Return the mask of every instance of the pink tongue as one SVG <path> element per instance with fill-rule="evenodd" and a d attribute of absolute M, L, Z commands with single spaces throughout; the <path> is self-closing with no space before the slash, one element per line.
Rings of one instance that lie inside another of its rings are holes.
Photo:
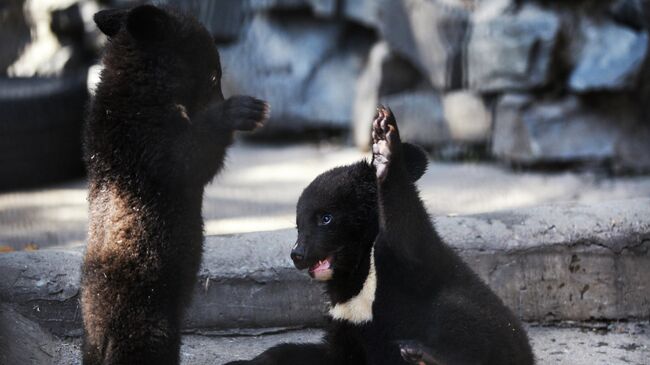
<path fill-rule="evenodd" d="M 315 265 L 313 266 L 311 270 L 314 271 L 319 271 L 326 270 L 330 268 L 330 265 L 329 260 L 326 259 L 319 262 Z"/>

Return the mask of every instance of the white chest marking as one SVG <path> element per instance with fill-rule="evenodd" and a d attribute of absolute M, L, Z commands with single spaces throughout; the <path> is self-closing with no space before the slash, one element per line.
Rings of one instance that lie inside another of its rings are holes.
<path fill-rule="evenodd" d="M 361 290 L 357 295 L 342 303 L 338 303 L 331 308 L 329 313 L 333 319 L 341 320 L 345 320 L 355 324 L 362 324 L 373 320 L 372 306 L 375 299 L 376 285 L 377 284 L 374 254 L 374 247 L 371 251 L 369 272 Z"/>

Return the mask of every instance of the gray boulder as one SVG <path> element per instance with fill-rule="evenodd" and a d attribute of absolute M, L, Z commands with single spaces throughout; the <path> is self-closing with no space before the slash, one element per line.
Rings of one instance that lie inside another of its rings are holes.
<path fill-rule="evenodd" d="M 169 4 L 193 15 L 210 31 L 217 41 L 228 41 L 236 39 L 242 30 L 246 16 L 250 9 L 246 1 L 236 0 L 202 1 L 204 0 L 161 0 L 160 3 Z"/>
<path fill-rule="evenodd" d="M 254 12 L 265 11 L 276 9 L 287 10 L 307 8 L 311 9 L 314 15 L 325 17 L 334 17 L 336 14 L 337 4 L 337 0 L 249 0 L 250 10 Z M 239 0 L 232 0 L 238 2 L 242 3 L 245 1 Z"/>
<path fill-rule="evenodd" d="M 383 0 L 381 4 L 381 13 L 379 28 L 382 38 L 387 41 L 391 49 L 411 62 L 425 74 L 434 87 L 441 90 L 460 88 L 462 81 L 462 46 L 467 33 L 469 21 L 469 11 L 463 1 L 449 0 L 445 1 L 439 0 L 428 1 L 422 0 Z"/>
<path fill-rule="evenodd" d="M 512 7 L 486 7 L 473 14 L 471 30 L 467 47 L 467 83 L 471 89 L 483 92 L 495 92 L 507 90 L 522 90 L 541 87 L 548 84 L 553 57 L 553 49 L 555 48 L 560 27 L 560 20 L 556 13 L 527 2 L 516 12 L 511 11 Z"/>
<path fill-rule="evenodd" d="M 619 90 L 630 89 L 634 87 L 647 53 L 648 37 L 646 31 L 636 31 L 630 28 L 606 20 L 597 22 L 584 18 L 580 21 L 579 34 L 570 37 L 571 41 L 568 53 L 573 59 L 574 67 L 570 75 L 568 83 L 571 90 L 577 92 L 584 92 L 598 90 Z"/>
<path fill-rule="evenodd" d="M 236 39 L 244 30 L 248 19 L 254 17 L 256 13 L 264 13 L 274 10 L 288 10 L 309 9 L 316 16 L 322 18 L 335 18 L 337 14 L 337 0 L 221 0 L 215 1 L 193 0 L 160 0 L 161 3 L 169 4 L 179 8 L 197 17 L 213 35 L 217 41 L 230 41 Z"/>
<path fill-rule="evenodd" d="M 624 96 L 590 99 L 571 95 L 559 100 L 537 100 L 527 95 L 508 94 L 497 103 L 493 139 L 492 152 L 499 158 L 512 162 L 526 164 L 593 161 L 602 162 L 611 160 L 616 168 L 636 171 L 647 170 L 650 166 L 650 150 L 648 126 L 637 120 L 634 104 Z"/>
<path fill-rule="evenodd" d="M 272 106 L 271 118 L 265 130 L 290 129 L 299 130 L 307 128 L 325 127 L 348 128 L 352 112 L 355 84 L 362 67 L 364 55 L 370 44 L 370 40 L 360 37 L 348 37 L 348 43 L 339 41 L 343 36 L 343 30 L 334 22 L 312 19 L 277 18 L 267 14 L 260 13 L 255 16 L 239 41 L 229 46 L 221 48 L 222 63 L 224 69 L 223 86 L 226 95 L 249 94 L 268 100 Z"/>
<path fill-rule="evenodd" d="M 480 95 L 467 91 L 457 91 L 444 94 L 442 98 L 442 106 L 444 113 L 444 118 L 448 127 L 450 137 L 452 141 L 461 143 L 476 144 L 482 144 L 487 142 L 490 138 L 492 123 L 492 115 L 490 109 L 489 111 Z"/>
<path fill-rule="evenodd" d="M 377 0 L 349 0 L 343 2 L 342 8 L 343 16 L 347 19 L 352 20 L 372 28 L 378 28 L 380 23 L 380 15 L 382 4 L 382 2 Z"/>

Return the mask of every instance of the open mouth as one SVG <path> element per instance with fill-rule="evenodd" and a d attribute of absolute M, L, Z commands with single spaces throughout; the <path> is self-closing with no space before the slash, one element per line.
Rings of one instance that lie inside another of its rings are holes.
<path fill-rule="evenodd" d="M 326 281 L 331 279 L 333 274 L 333 269 L 332 267 L 333 257 L 329 256 L 324 259 L 320 260 L 309 268 L 309 272 L 310 276 L 316 280 L 321 281 Z"/>

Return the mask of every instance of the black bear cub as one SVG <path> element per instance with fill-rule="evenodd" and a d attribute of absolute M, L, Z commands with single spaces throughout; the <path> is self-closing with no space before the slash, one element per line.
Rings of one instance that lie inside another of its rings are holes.
<path fill-rule="evenodd" d="M 519 321 L 500 300 L 438 236 L 420 199 L 415 183 L 425 171 L 428 159 L 418 147 L 401 142 L 395 119 L 390 110 L 380 107 L 372 128 L 373 154 L 372 164 L 362 161 L 353 165 L 333 169 L 320 175 L 304 191 L 297 205 L 298 240 L 290 255 L 298 269 L 308 269 L 313 278 L 324 281 L 331 300 L 331 321 L 322 344 L 282 344 L 268 350 L 250 361 L 238 361 L 230 364 L 425 364 L 448 365 L 471 364 L 518 365 L 533 364 L 534 360 L 527 336 Z"/>
<path fill-rule="evenodd" d="M 89 110 L 84 133 L 84 151 L 89 177 L 89 197 L 90 211 L 89 240 L 82 271 L 82 306 L 84 327 L 83 364 L 177 364 L 179 360 L 180 326 L 184 307 L 191 295 L 202 254 L 203 226 L 201 208 L 204 187 L 222 167 L 225 152 L 236 130 L 251 131 L 266 121 L 268 107 L 264 102 L 247 96 L 237 96 L 224 100 L 221 90 L 221 69 L 219 55 L 210 34 L 193 18 L 148 4 L 128 10 L 108 10 L 97 13 L 95 19 L 99 29 L 110 38 L 103 59 L 105 67 Z"/>

